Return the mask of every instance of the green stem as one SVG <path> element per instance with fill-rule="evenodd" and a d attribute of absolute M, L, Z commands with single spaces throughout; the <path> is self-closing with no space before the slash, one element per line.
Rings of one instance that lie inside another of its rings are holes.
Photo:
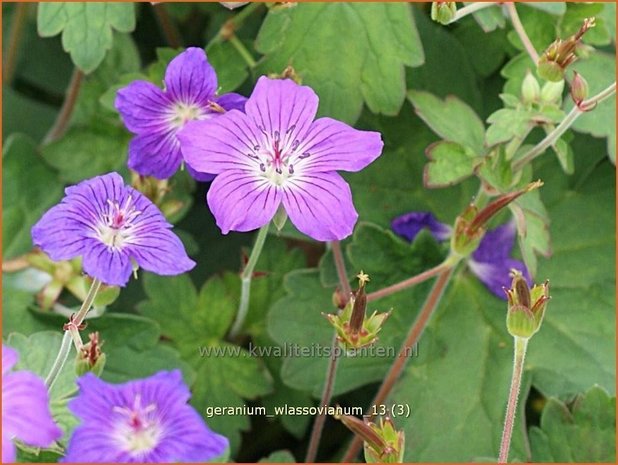
<path fill-rule="evenodd" d="M 506 3 L 506 7 L 512 22 L 514 29 L 518 35 L 528 54 L 536 66 L 536 64 L 539 60 L 539 56 L 534 47 L 530 39 L 525 30 L 517 12 L 515 5 L 513 2 Z"/>
<path fill-rule="evenodd" d="M 513 170 L 517 172 L 537 157 L 544 153 L 546 149 L 553 145 L 572 125 L 579 116 L 611 96 L 616 93 L 616 81 L 598 94 L 583 102 L 578 106 L 574 106 L 573 108 L 556 128 L 552 131 L 541 141 L 534 147 L 520 158 L 513 164 Z"/>
<path fill-rule="evenodd" d="M 263 248 L 269 229 L 270 223 L 268 223 L 259 229 L 255 243 L 248 261 L 241 275 L 241 291 L 240 302 L 236 317 L 229 334 L 230 339 L 236 338 L 241 330 L 248 312 L 249 307 L 251 283 L 253 272 Z"/>
<path fill-rule="evenodd" d="M 52 128 L 48 132 L 43 141 L 43 145 L 52 142 L 62 136 L 66 129 L 75 106 L 84 75 L 78 68 L 75 68 L 70 81 L 66 94 L 65 99 Z"/>
<path fill-rule="evenodd" d="M 458 21 L 464 17 L 486 8 L 497 5 L 501 2 L 476 2 L 457 10 L 453 18 L 448 24 Z"/>
<path fill-rule="evenodd" d="M 257 64 L 255 60 L 249 51 L 238 37 L 234 33 L 229 39 L 229 41 L 239 53 L 250 68 L 254 68 Z"/>
<path fill-rule="evenodd" d="M 514 358 L 512 377 L 502 437 L 498 462 L 501 463 L 507 463 L 518 400 L 520 392 L 521 382 L 528 340 L 525 338 L 515 337 Z"/>
<path fill-rule="evenodd" d="M 211 44 L 222 42 L 229 39 L 230 37 L 234 35 L 235 31 L 242 26 L 247 17 L 264 6 L 264 3 L 260 2 L 252 2 L 245 6 L 236 14 L 222 26 L 216 36 L 212 39 Z"/>
<path fill-rule="evenodd" d="M 178 29 L 169 15 L 166 5 L 162 3 L 159 3 L 152 6 L 162 31 L 168 44 L 172 48 L 177 48 L 182 47 L 182 39 Z"/>
<path fill-rule="evenodd" d="M 24 28 L 27 20 L 27 14 L 29 5 L 26 3 L 16 3 L 10 28 L 10 33 L 2 70 L 3 84 L 10 85 L 13 79 L 17 63 L 17 59 Z"/>
<path fill-rule="evenodd" d="M 374 405 L 379 405 L 384 404 L 387 398 L 401 374 L 405 366 L 410 353 L 415 344 L 419 341 L 431 317 L 438 305 L 454 271 L 453 266 L 442 270 L 434 284 L 420 312 L 411 327 L 401 347 L 398 355 L 388 372 L 370 406 L 369 411 L 370 413 Z M 351 443 L 342 460 L 342 463 L 348 463 L 353 461 L 357 456 L 362 444 L 362 441 L 357 435 Z"/>
<path fill-rule="evenodd" d="M 49 373 L 46 378 L 45 383 L 48 389 L 51 389 L 67 360 L 70 353 L 72 342 L 75 337 L 75 333 L 70 330 L 65 330 L 60 349 Z M 71 327 L 78 328 L 83 322 L 85 317 L 92 305 L 101 286 L 101 281 L 95 278 L 92 283 L 87 295 L 78 312 L 74 315 L 70 321 Z M 79 350 L 78 341 L 75 340 L 76 349 Z"/>

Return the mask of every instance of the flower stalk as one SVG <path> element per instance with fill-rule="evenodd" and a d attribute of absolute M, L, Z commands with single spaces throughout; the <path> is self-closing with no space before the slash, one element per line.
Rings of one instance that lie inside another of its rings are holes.
<path fill-rule="evenodd" d="M 519 397 L 524 364 L 527 346 L 529 338 L 515 337 L 514 357 L 512 377 L 507 406 L 498 462 L 507 464 L 517 405 Z"/>
<path fill-rule="evenodd" d="M 508 2 L 506 5 L 507 10 L 514 28 L 532 61 L 536 64 L 539 59 L 539 55 L 535 49 L 530 39 L 525 30 L 517 12 L 515 4 L 512 2 Z"/>
<path fill-rule="evenodd" d="M 519 171 L 533 160 L 544 153 L 546 149 L 553 145 L 573 124 L 577 118 L 585 112 L 590 110 L 603 101 L 616 93 L 616 83 L 615 81 L 605 89 L 589 99 L 584 101 L 579 105 L 575 105 L 572 109 L 556 128 L 552 131 L 541 141 L 520 158 L 513 164 L 513 171 Z"/>
<path fill-rule="evenodd" d="M 475 2 L 471 4 L 457 10 L 457 11 L 449 23 L 449 24 L 458 21 L 464 17 L 484 9 L 492 6 L 499 5 L 499 2 Z"/>
<path fill-rule="evenodd" d="M 67 90 L 65 99 L 56 119 L 53 126 L 46 135 L 43 141 L 43 144 L 51 143 L 62 136 L 66 130 L 75 107 L 84 76 L 83 72 L 77 68 L 74 70 Z"/>
<path fill-rule="evenodd" d="M 48 389 L 51 389 L 67 361 L 70 351 L 72 342 L 75 341 L 76 350 L 80 350 L 83 344 L 79 335 L 79 328 L 82 324 L 96 297 L 101 285 L 101 280 L 94 278 L 87 295 L 79 310 L 70 320 L 63 337 L 59 351 L 49 373 L 46 378 L 45 383 Z M 76 335 L 73 329 L 77 329 L 77 339 L 75 339 Z"/>
<path fill-rule="evenodd" d="M 260 228 L 257 235 L 255 243 L 248 261 L 241 275 L 241 293 L 239 306 L 235 320 L 230 331 L 229 336 L 232 340 L 237 337 L 241 330 L 248 312 L 250 299 L 250 290 L 253 272 L 261 254 L 269 229 L 270 223 L 268 223 Z"/>

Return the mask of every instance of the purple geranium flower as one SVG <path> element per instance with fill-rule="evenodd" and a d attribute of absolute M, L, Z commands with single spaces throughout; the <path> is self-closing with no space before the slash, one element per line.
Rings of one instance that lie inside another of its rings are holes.
<path fill-rule="evenodd" d="M 175 57 L 168 65 L 164 79 L 165 89 L 161 89 L 147 81 L 138 80 L 119 90 L 116 98 L 115 105 L 128 129 L 137 136 L 130 141 L 128 167 L 141 174 L 162 179 L 171 177 L 179 168 L 183 159 L 176 135 L 186 122 L 192 120 L 208 119 L 219 115 L 222 111 L 234 109 L 243 110 L 246 98 L 234 93 L 216 96 L 218 85 L 216 73 L 208 61 L 204 49 L 192 47 Z M 194 172 L 191 167 L 186 166 L 190 173 L 200 181 L 212 180 L 212 175 Z"/>
<path fill-rule="evenodd" d="M 170 230 L 171 226 L 158 209 L 149 199 L 131 187 L 125 186 L 122 177 L 116 173 L 109 173 L 82 182 L 65 190 L 65 196 L 60 203 L 48 210 L 32 229 L 33 242 L 54 260 L 67 260 L 79 256 L 83 256 L 83 268 L 86 273 L 106 284 L 124 286 L 128 281 L 135 265 L 161 275 L 175 275 L 190 270 L 195 264 L 187 255 L 179 238 Z"/>
<path fill-rule="evenodd" d="M 478 247 L 469 259 L 468 264 L 471 270 L 492 293 L 506 301 L 504 288 L 509 288 L 511 283 L 510 270 L 515 269 L 521 272 L 528 282 L 531 283 L 531 278 L 525 264 L 520 261 L 509 257 L 514 245 L 516 234 L 516 227 L 512 221 L 489 231 L 485 234 Z M 430 212 L 410 212 L 394 219 L 391 224 L 394 232 L 410 241 L 423 229 L 428 229 L 435 239 L 441 241 L 448 239 L 452 233 L 452 228 L 440 222 Z"/>
<path fill-rule="evenodd" d="M 187 402 L 190 397 L 190 391 L 184 383 L 180 371 L 176 370 L 171 372 L 162 371 L 148 378 L 115 385 L 104 382 L 90 372 L 78 379 L 79 395 L 69 402 L 69 408 L 81 421 L 71 437 L 63 462 L 99 463 L 104 462 L 151 462 L 158 463 L 181 462 L 205 462 L 221 456 L 228 447 L 228 440 L 210 430 L 201 417 Z"/>
<path fill-rule="evenodd" d="M 373 161 L 381 154 L 383 144 L 379 132 L 360 131 L 331 118 L 321 118 L 314 121 L 318 105 L 318 97 L 311 88 L 299 85 L 291 80 L 280 80 L 261 77 L 245 106 L 246 114 L 233 110 L 213 119 L 188 123 L 179 135 L 185 158 L 196 170 L 217 175 L 208 192 L 208 204 L 222 232 L 252 230 L 267 224 L 273 217 L 281 204 L 298 230 L 317 240 L 335 240 L 344 238 L 351 234 L 358 216 L 353 205 L 350 187 L 335 170 L 358 171 Z"/>
<path fill-rule="evenodd" d="M 17 363 L 18 353 L 13 349 L 2 345 L 2 463 L 15 462 L 16 452 L 12 439 L 16 438 L 30 446 L 37 447 L 49 447 L 62 436 L 62 431 L 53 421 L 49 407 L 49 395 L 43 380 L 31 372 L 23 371 L 10 372 L 11 368 Z"/>

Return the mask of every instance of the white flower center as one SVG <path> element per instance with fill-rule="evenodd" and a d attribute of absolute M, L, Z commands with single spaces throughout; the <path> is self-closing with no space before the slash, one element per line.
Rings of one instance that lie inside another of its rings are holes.
<path fill-rule="evenodd" d="M 267 133 L 262 129 L 264 136 L 262 139 L 262 145 L 257 145 L 253 147 L 253 151 L 246 155 L 255 160 L 259 169 L 259 174 L 276 186 L 282 186 L 292 177 L 296 174 L 294 163 L 310 156 L 309 152 L 302 152 L 300 141 L 293 137 L 294 125 L 286 130 L 282 137 L 279 131 L 274 131 L 272 135 Z"/>
<path fill-rule="evenodd" d="M 141 396 L 137 393 L 132 408 L 122 407 L 114 407 L 113 412 L 121 414 L 114 433 L 114 438 L 123 450 L 133 455 L 139 455 L 152 451 L 159 443 L 163 435 L 163 431 L 155 415 L 156 407 L 153 403 L 142 409 L 141 402 Z"/>
<path fill-rule="evenodd" d="M 133 237 L 135 227 L 133 222 L 142 212 L 137 210 L 132 203 L 132 198 L 129 194 L 122 208 L 118 202 L 107 199 L 108 209 L 102 216 L 99 223 L 96 228 L 96 235 L 108 248 L 115 249 L 119 249 Z"/>
<path fill-rule="evenodd" d="M 171 124 L 176 128 L 180 128 L 184 126 L 186 122 L 194 120 L 200 119 L 206 115 L 206 114 L 198 104 L 175 103 L 171 110 L 170 119 Z"/>

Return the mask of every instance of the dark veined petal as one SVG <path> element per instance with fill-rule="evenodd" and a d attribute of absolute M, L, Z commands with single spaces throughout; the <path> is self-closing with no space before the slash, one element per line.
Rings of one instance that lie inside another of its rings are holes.
<path fill-rule="evenodd" d="M 189 104 L 194 103 L 204 103 L 214 98 L 217 87 L 217 77 L 214 69 L 208 61 L 205 53 L 203 49 L 195 47 L 190 47 L 173 59 L 169 64 L 167 68 L 164 80 L 165 84 L 165 91 L 174 102 Z"/>
<path fill-rule="evenodd" d="M 439 222 L 432 213 L 421 211 L 413 211 L 397 217 L 392 221 L 391 226 L 394 232 L 400 236 L 411 242 L 422 229 L 427 229 L 437 241 L 443 241 L 449 238 L 452 233 L 452 229 L 449 225 Z"/>
<path fill-rule="evenodd" d="M 372 162 L 382 153 L 383 143 L 379 132 L 357 130 L 339 121 L 329 118 L 321 118 L 313 122 L 301 141 L 297 152 L 310 155 L 294 163 L 297 168 L 309 172 L 324 172 L 340 170 L 356 172 L 364 168 Z"/>
<path fill-rule="evenodd" d="M 213 99 L 215 103 L 216 103 L 222 107 L 227 111 L 235 109 L 244 112 L 246 102 L 247 98 L 239 94 L 235 93 L 227 93 Z"/>
<path fill-rule="evenodd" d="M 178 169 L 182 161 L 182 156 L 179 143 L 174 130 L 168 130 L 165 132 L 152 132 L 139 135 L 134 137 L 129 144 L 129 153 L 128 164 L 129 168 L 144 176 L 153 176 L 159 179 L 166 179 L 172 176 Z"/>
<path fill-rule="evenodd" d="M 314 239 L 321 241 L 341 240 L 350 235 L 356 223 L 358 216 L 353 204 L 351 191 L 348 185 L 339 174 L 333 172 L 329 173 L 315 173 L 289 178 L 283 191 L 283 204 L 290 219 L 299 231 Z"/>
<path fill-rule="evenodd" d="M 286 133 L 290 139 L 297 139 L 302 141 L 316 115 L 319 101 L 318 97 L 310 87 L 299 85 L 289 79 L 272 79 L 262 76 L 258 80 L 252 93 L 245 106 L 245 112 L 254 122 L 257 127 L 262 128 L 271 138 L 277 131 L 281 137 Z"/>
<path fill-rule="evenodd" d="M 226 234 L 230 231 L 250 231 L 261 227 L 268 223 L 274 216 L 281 201 L 281 188 L 275 186 L 265 179 L 260 177 L 256 174 L 238 170 L 230 170 L 217 176 L 211 185 L 207 195 L 207 201 L 210 208 L 222 233 Z"/>
<path fill-rule="evenodd" d="M 215 177 L 216 175 L 208 173 L 203 173 L 196 170 L 192 167 L 189 163 L 185 162 L 185 167 L 190 176 L 197 181 L 202 182 L 208 182 L 212 181 Z"/>
<path fill-rule="evenodd" d="M 509 257 L 515 244 L 516 232 L 516 227 L 515 223 L 511 221 L 486 232 L 477 249 L 473 254 L 473 260 L 480 262 L 498 262 L 503 258 Z"/>
<path fill-rule="evenodd" d="M 83 266 L 84 272 L 108 285 L 125 286 L 132 274 L 133 270 L 132 264 L 129 255 L 123 251 L 113 250 L 101 243 L 96 243 L 85 251 L 83 255 Z"/>
<path fill-rule="evenodd" d="M 2 384 L 2 426 L 3 432 L 15 437 L 31 446 L 40 447 L 49 447 L 62 436 L 62 431 L 53 421 L 49 406 L 49 395 L 43 380 L 33 373 L 26 371 L 18 371 L 3 375 Z"/>
<path fill-rule="evenodd" d="M 115 101 L 115 106 L 128 130 L 136 134 L 153 131 L 160 131 L 160 127 L 168 125 L 169 112 L 173 103 L 165 93 L 159 88 L 150 82 L 139 80 L 131 83 L 125 87 L 118 90 Z"/>
<path fill-rule="evenodd" d="M 172 231 L 158 227 L 154 227 L 141 230 L 138 237 L 129 245 L 123 250 L 142 268 L 148 271 L 161 275 L 175 275 L 183 273 L 190 270 L 195 266 L 195 262 L 188 257 L 181 241 Z"/>
<path fill-rule="evenodd" d="M 241 170 L 254 171 L 259 169 L 259 162 L 250 156 L 254 151 L 254 147 L 260 144 L 262 135 L 251 119 L 238 110 L 232 110 L 214 118 L 206 120 L 188 122 L 178 134 L 183 155 L 187 163 L 195 170 L 204 173 L 218 174 L 228 170 Z"/>

